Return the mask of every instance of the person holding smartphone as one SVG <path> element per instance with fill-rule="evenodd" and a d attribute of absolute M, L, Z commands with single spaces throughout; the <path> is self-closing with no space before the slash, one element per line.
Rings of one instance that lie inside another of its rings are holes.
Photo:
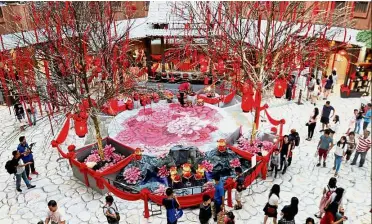
<path fill-rule="evenodd" d="M 31 185 L 29 181 L 26 176 L 25 170 L 25 166 L 30 165 L 32 162 L 23 163 L 23 159 L 22 161 L 20 152 L 15 150 L 15 151 L 12 152 L 14 163 L 15 165 L 16 163 L 16 174 L 15 172 L 16 180 L 16 189 L 18 192 L 22 192 L 21 188 L 20 190 L 21 183 L 21 179 L 23 179 L 28 189 L 34 188 L 35 186 L 36 185 Z"/>
<path fill-rule="evenodd" d="M 28 165 L 25 166 L 26 175 L 29 181 L 33 179 L 29 176 L 30 172 L 30 167 L 31 169 L 31 173 L 35 175 L 37 175 L 39 174 L 35 169 L 34 161 L 32 152 L 31 150 L 32 146 L 30 147 L 26 141 L 26 140 L 25 136 L 22 136 L 18 138 L 20 143 L 17 148 L 17 152 L 18 150 L 22 156 L 23 154 L 22 158 L 23 162 Z"/>

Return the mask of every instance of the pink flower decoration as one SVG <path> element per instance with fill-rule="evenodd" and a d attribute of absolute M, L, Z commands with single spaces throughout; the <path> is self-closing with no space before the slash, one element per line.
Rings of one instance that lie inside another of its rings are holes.
<path fill-rule="evenodd" d="M 273 143 L 267 141 L 263 141 L 255 140 L 252 146 L 250 140 L 243 137 L 242 137 L 238 139 L 238 141 L 239 149 L 244 151 L 249 152 L 253 154 L 260 152 L 261 152 L 261 148 L 263 150 L 269 151 L 272 149 L 273 145 Z M 257 147 L 260 145 L 262 145 L 262 147 Z"/>
<path fill-rule="evenodd" d="M 235 168 L 236 167 L 240 167 L 241 165 L 241 164 L 238 158 L 236 158 L 230 161 L 230 167 Z"/>
<path fill-rule="evenodd" d="M 132 184 L 136 184 L 140 178 L 141 174 L 141 170 L 139 168 L 135 167 L 131 167 L 131 168 L 126 169 L 123 174 L 124 178 L 128 183 Z"/>
<path fill-rule="evenodd" d="M 124 156 L 114 152 L 115 150 L 115 148 L 110 145 L 106 145 L 103 150 L 104 158 L 104 160 L 102 160 L 110 163 L 107 163 L 97 171 L 99 171 L 101 172 L 106 170 L 107 169 L 112 167 L 117 163 L 124 159 L 126 157 Z M 101 161 L 101 159 L 98 153 L 98 150 L 92 150 L 91 154 L 86 158 L 84 162 L 86 163 L 89 162 L 97 162 Z"/>
<path fill-rule="evenodd" d="M 202 165 L 206 170 L 208 172 L 212 172 L 213 171 L 213 167 L 214 167 L 212 163 L 211 163 L 207 160 L 203 160 L 201 164 L 202 164 Z"/>
<path fill-rule="evenodd" d="M 162 178 L 164 178 L 168 176 L 169 176 L 170 173 L 167 169 L 166 165 L 162 165 L 164 166 L 160 167 L 157 175 Z"/>
<path fill-rule="evenodd" d="M 125 156 L 115 153 L 115 148 L 110 145 L 106 145 L 104 149 L 103 150 L 104 157 L 104 161 L 109 161 L 113 160 L 115 163 L 125 158 Z M 85 160 L 85 162 L 98 162 L 101 160 L 98 153 L 98 150 L 92 150 L 91 155 L 88 156 Z"/>
<path fill-rule="evenodd" d="M 159 184 L 158 189 L 157 188 L 154 192 L 154 194 L 159 195 L 165 195 L 166 189 L 169 188 L 162 184 Z"/>

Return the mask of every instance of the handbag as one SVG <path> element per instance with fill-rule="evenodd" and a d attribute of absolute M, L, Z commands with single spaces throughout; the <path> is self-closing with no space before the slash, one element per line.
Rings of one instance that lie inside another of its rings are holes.
<path fill-rule="evenodd" d="M 170 223 L 174 223 L 175 222 L 180 218 L 181 218 L 183 214 L 183 210 L 181 209 L 176 209 L 174 205 L 174 198 L 172 201 L 172 206 L 173 208 L 167 210 L 167 218 Z"/>
<path fill-rule="evenodd" d="M 111 208 L 114 210 L 116 217 L 117 218 L 109 217 L 111 216 L 106 216 L 106 213 L 105 215 L 107 219 L 108 222 L 110 223 L 115 222 L 119 222 L 120 220 L 120 215 L 118 211 L 118 209 L 116 203 L 114 203 L 116 208 L 116 209 L 112 207 L 103 207 L 108 209 Z"/>

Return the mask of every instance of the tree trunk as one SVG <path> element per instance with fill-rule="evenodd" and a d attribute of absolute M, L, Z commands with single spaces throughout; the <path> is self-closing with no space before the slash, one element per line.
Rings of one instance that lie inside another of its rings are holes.
<path fill-rule="evenodd" d="M 104 159 L 103 146 L 101 133 L 100 131 L 99 120 L 94 111 L 91 116 L 91 118 L 93 121 L 96 134 L 97 143 L 98 149 L 98 153 L 102 161 Z"/>

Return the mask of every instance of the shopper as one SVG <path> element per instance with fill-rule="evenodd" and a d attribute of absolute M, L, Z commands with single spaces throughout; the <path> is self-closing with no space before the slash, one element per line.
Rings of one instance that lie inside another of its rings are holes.
<path fill-rule="evenodd" d="M 337 179 L 333 177 L 331 179 L 330 177 L 328 184 L 323 190 L 323 194 L 320 202 L 319 209 L 319 213 L 315 214 L 315 217 L 320 218 L 321 218 L 325 211 L 325 207 L 327 206 L 327 203 L 331 197 L 331 196 L 335 191 L 337 188 L 336 183 L 337 185 Z"/>
<path fill-rule="evenodd" d="M 363 113 L 362 111 L 358 111 L 358 116 L 357 114 L 355 124 L 355 128 L 354 130 L 355 134 L 359 134 L 360 133 L 361 125 L 361 124 L 363 120 Z"/>
<path fill-rule="evenodd" d="M 316 84 L 316 80 L 314 75 L 311 75 L 310 78 L 307 89 L 308 89 L 307 94 L 306 100 L 309 100 L 312 94 L 315 89 Z"/>
<path fill-rule="evenodd" d="M 321 135 L 320 140 L 317 147 L 319 159 L 319 161 L 317 165 L 317 167 L 321 166 L 321 160 L 323 156 L 323 167 L 326 167 L 326 160 L 329 150 L 331 150 L 333 147 L 334 146 L 332 137 L 330 137 L 330 131 L 328 130 L 326 130 L 322 136 Z"/>
<path fill-rule="evenodd" d="M 342 136 L 338 142 L 337 143 L 335 149 L 336 147 L 334 154 L 334 165 L 333 170 L 335 170 L 335 177 L 337 177 L 341 166 L 342 160 L 346 153 L 347 145 L 347 140 L 346 136 Z"/>
<path fill-rule="evenodd" d="M 350 116 L 348 129 L 346 133 L 347 136 L 350 132 L 350 131 L 354 131 L 354 130 L 356 126 L 356 121 L 358 114 L 358 110 L 356 109 L 354 109 L 354 112 L 352 116 L 351 117 Z"/>
<path fill-rule="evenodd" d="M 214 200 L 215 213 L 216 217 L 214 217 L 214 221 L 217 221 L 217 216 L 224 206 L 224 199 L 225 201 L 224 193 L 224 189 L 222 181 L 220 180 L 220 176 L 219 174 L 215 174 L 213 178 L 215 183 L 215 187 Z"/>
<path fill-rule="evenodd" d="M 203 197 L 203 201 L 200 205 L 199 218 L 200 223 L 203 224 L 208 224 L 210 219 L 212 216 L 211 202 L 211 198 L 208 194 L 204 194 Z"/>
<path fill-rule="evenodd" d="M 314 108 L 314 110 L 312 114 L 309 119 L 309 120 L 306 124 L 308 127 L 308 138 L 305 140 L 310 141 L 311 141 L 313 136 L 316 125 L 316 123 L 318 119 L 319 112 L 318 108 Z"/>
<path fill-rule="evenodd" d="M 313 106 L 316 106 L 316 103 L 319 97 L 321 92 L 321 87 L 319 78 L 318 80 L 317 78 L 316 83 L 314 87 L 314 91 L 312 91 L 311 96 L 311 103 L 315 105 Z"/>
<path fill-rule="evenodd" d="M 17 150 L 23 155 L 22 159 L 24 163 L 28 163 L 28 164 L 25 168 L 27 177 L 30 181 L 31 180 L 33 179 L 29 176 L 30 174 L 30 167 L 31 169 L 31 173 L 35 175 L 36 175 L 40 174 L 35 170 L 35 166 L 33 156 L 31 149 L 31 148 L 26 141 L 26 140 L 25 136 L 20 136 L 19 139 L 20 144 L 18 145 Z"/>
<path fill-rule="evenodd" d="M 264 224 L 266 224 L 268 219 L 269 218 L 273 218 L 273 223 L 276 224 L 277 222 L 277 212 L 279 201 L 280 195 L 279 197 L 280 191 L 280 187 L 278 184 L 274 184 L 270 191 L 269 198 L 269 199 L 265 206 L 263 210 L 265 214 L 264 219 Z"/>
<path fill-rule="evenodd" d="M 332 74 L 332 78 L 333 82 L 332 85 L 332 89 L 331 91 L 333 94 L 334 86 L 336 86 L 338 81 L 338 76 L 335 69 L 334 71 L 333 69 Z"/>
<path fill-rule="evenodd" d="M 176 218 L 176 214 L 177 210 L 179 207 L 180 206 L 178 201 L 174 194 L 173 189 L 171 188 L 167 188 L 166 191 L 166 195 L 167 197 L 163 199 L 162 204 L 166 209 L 167 223 L 168 224 L 177 224 L 177 220 L 179 217 L 178 215 Z"/>
<path fill-rule="evenodd" d="M 315 222 L 313 218 L 309 217 L 308 217 L 305 222 L 305 224 L 315 224 Z"/>
<path fill-rule="evenodd" d="M 59 209 L 58 210 L 57 202 L 54 200 L 50 200 L 48 203 L 48 208 L 49 210 L 47 214 L 47 219 L 46 217 L 45 223 L 48 224 L 49 222 L 52 224 L 65 224 L 66 222 L 64 212 Z"/>
<path fill-rule="evenodd" d="M 17 151 L 13 151 L 12 153 L 14 162 L 12 164 L 16 165 L 16 171 L 15 175 L 16 179 L 16 189 L 18 192 L 22 192 L 21 187 L 20 189 L 21 183 L 21 179 L 23 179 L 28 189 L 34 188 L 35 186 L 36 185 L 31 185 L 29 181 L 26 176 L 25 170 L 25 166 L 29 165 L 32 162 L 24 163 L 23 162 L 22 157 L 20 153 Z"/>
<path fill-rule="evenodd" d="M 330 118 L 334 118 L 333 117 L 335 113 L 335 109 L 330 105 L 330 101 L 326 101 L 326 103 L 323 107 L 321 114 L 322 131 L 324 131 L 326 126 L 328 126 Z M 331 116 L 331 114 L 332 110 L 333 112 Z"/>
<path fill-rule="evenodd" d="M 292 197 L 291 200 L 291 204 L 289 205 L 284 206 L 282 210 L 281 211 L 282 218 L 280 219 L 279 223 L 291 224 L 295 224 L 295 216 L 297 215 L 298 211 L 298 207 L 299 201 L 297 197 Z"/>
<path fill-rule="evenodd" d="M 356 150 L 353 161 L 352 161 L 351 165 L 355 165 L 360 154 L 361 158 L 359 163 L 359 167 L 363 167 L 367 153 L 371 147 L 371 140 L 369 136 L 370 135 L 370 131 L 366 130 L 364 130 L 363 136 L 359 137 L 359 142 L 357 147 Z"/>
<path fill-rule="evenodd" d="M 271 170 L 269 170 L 270 172 L 272 171 L 276 172 L 275 173 L 274 179 L 275 178 L 277 177 L 277 173 L 279 166 L 279 161 L 280 157 L 279 150 L 277 147 L 272 154 L 271 157 L 271 162 L 270 164 Z"/>
<path fill-rule="evenodd" d="M 338 115 L 335 115 L 332 121 L 328 126 L 328 130 L 329 129 L 331 133 L 331 137 L 333 138 L 334 134 L 337 133 L 340 125 L 340 120 Z"/>
<path fill-rule="evenodd" d="M 363 125 L 363 130 L 366 130 L 371 121 L 372 113 L 371 111 L 372 105 L 371 103 L 368 103 L 367 106 L 367 110 L 364 116 L 363 115 L 364 120 Z"/>
<path fill-rule="evenodd" d="M 290 76 L 287 83 L 286 95 L 286 99 L 289 101 L 293 100 L 292 99 L 292 91 L 295 84 L 295 78 L 294 76 Z"/>
<path fill-rule="evenodd" d="M 283 141 L 281 145 L 280 154 L 280 169 L 278 170 L 282 170 L 282 174 L 285 174 L 288 164 L 287 159 L 289 156 L 290 151 L 291 147 L 291 143 L 290 143 L 288 135 L 284 135 L 286 136 L 283 136 Z M 283 167 L 284 165 L 284 169 Z"/>
<path fill-rule="evenodd" d="M 105 200 L 106 202 L 103 208 L 103 212 L 106 217 L 109 224 L 118 224 L 120 219 L 120 215 L 117 208 L 116 203 L 114 208 L 114 198 L 110 195 L 109 195 L 105 197 Z"/>
<path fill-rule="evenodd" d="M 35 107 L 32 103 L 29 109 L 27 109 L 28 114 L 30 118 L 30 120 L 33 126 L 34 125 L 35 127 L 36 123 L 36 117 L 37 113 L 36 106 Z"/>
<path fill-rule="evenodd" d="M 237 203 L 234 207 L 235 210 L 239 210 L 242 209 L 242 203 L 241 203 L 243 188 L 244 190 L 244 179 L 243 172 L 241 167 L 235 167 L 236 180 L 237 186 L 236 184 L 235 199 Z"/>
<path fill-rule="evenodd" d="M 346 158 L 346 162 L 348 162 L 350 160 L 351 156 L 354 151 L 356 147 L 356 143 L 355 136 L 354 132 L 350 132 L 348 136 L 347 145 Z"/>
<path fill-rule="evenodd" d="M 326 212 L 323 218 L 321 219 L 320 224 L 339 224 L 346 220 L 348 219 L 345 217 L 343 217 L 337 221 L 336 220 L 338 210 L 337 209 L 337 205 L 336 203 L 332 203 L 327 207 Z"/>
<path fill-rule="evenodd" d="M 331 74 L 326 81 L 324 89 L 324 96 L 323 100 L 327 100 L 328 97 L 330 93 L 334 82 Z"/>
<path fill-rule="evenodd" d="M 337 221 L 338 212 L 342 204 L 342 200 L 344 192 L 344 189 L 342 188 L 337 188 L 335 192 L 332 195 L 328 202 L 328 204 L 326 208 L 325 209 L 325 214 L 323 218 L 321 219 L 320 224 L 337 224 L 342 222 L 346 220 L 346 217 L 343 217 Z"/>

